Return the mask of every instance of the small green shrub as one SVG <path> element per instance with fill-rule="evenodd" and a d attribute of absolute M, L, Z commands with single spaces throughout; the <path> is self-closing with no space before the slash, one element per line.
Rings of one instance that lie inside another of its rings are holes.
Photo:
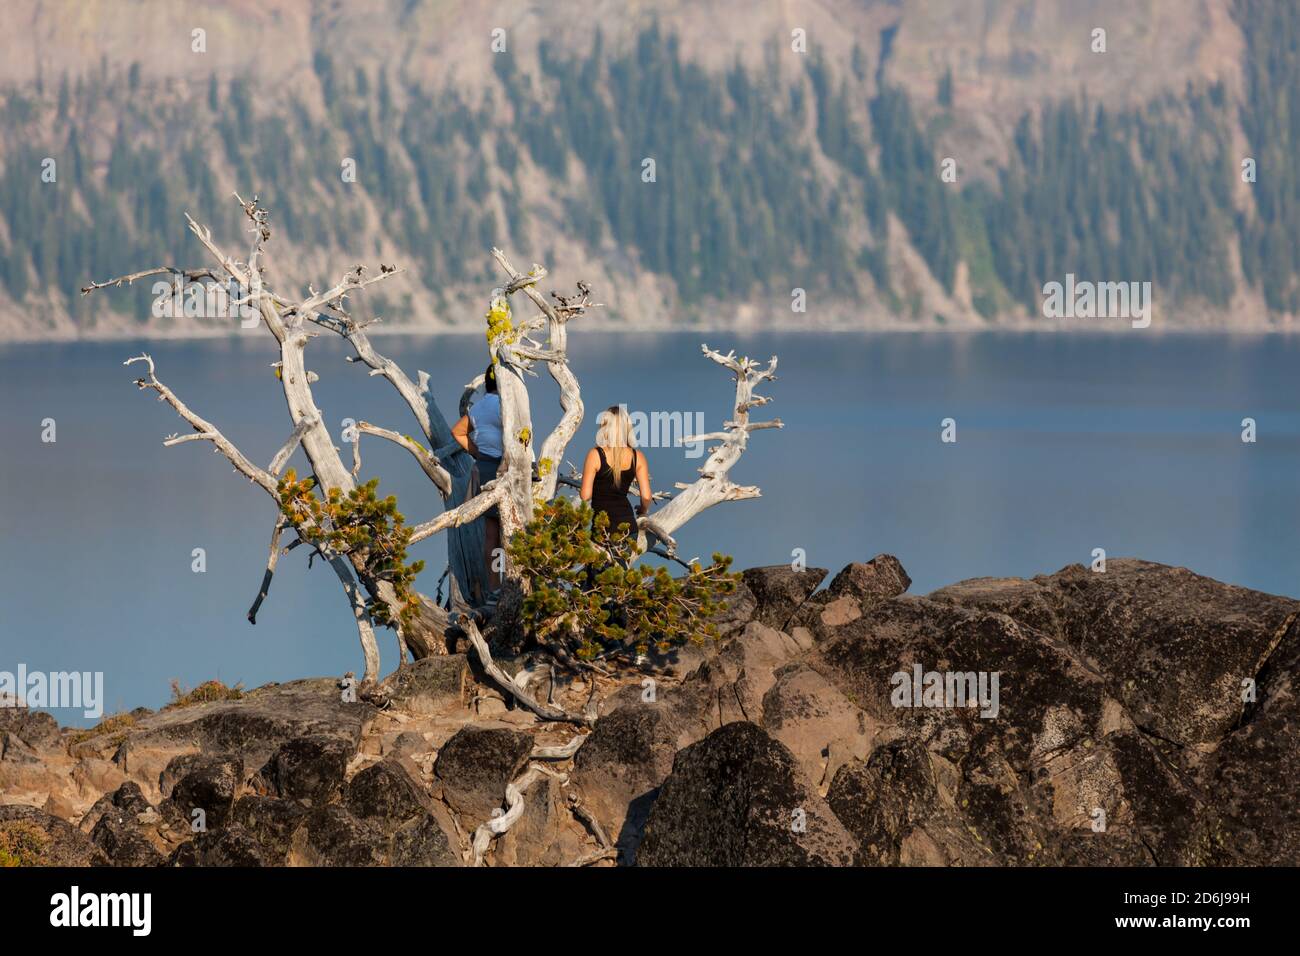
<path fill-rule="evenodd" d="M 400 621 L 392 620 L 387 604 L 371 599 L 367 608 L 375 623 L 391 627 L 407 624 L 419 610 L 419 600 L 413 588 L 414 580 L 424 566 L 424 561 L 406 562 L 412 529 L 405 524 L 405 518 L 397 509 L 397 499 L 392 495 L 380 500 L 376 493 L 379 480 L 375 478 L 343 495 L 339 488 L 330 488 L 323 503 L 316 494 L 314 478 L 299 479 L 291 468 L 279 482 L 278 488 L 282 514 L 306 542 L 336 553 L 361 556 L 363 577 L 373 582 L 386 581 L 392 585 L 401 603 Z"/>
<path fill-rule="evenodd" d="M 675 579 L 666 568 L 632 564 L 637 555 L 635 536 L 625 524 L 612 531 L 606 514 L 594 514 L 585 503 L 577 507 L 563 496 L 543 505 L 525 527 L 510 538 L 508 554 L 530 586 L 522 608 L 522 621 L 530 637 L 541 643 L 557 642 L 584 660 L 622 650 L 643 653 L 651 646 L 663 651 L 690 641 L 698 643 L 718 637 L 711 618 L 723 608 L 722 597 L 734 590 L 739 576 L 728 571 L 732 558 L 717 553 L 707 568 L 694 561 L 684 576 Z"/>

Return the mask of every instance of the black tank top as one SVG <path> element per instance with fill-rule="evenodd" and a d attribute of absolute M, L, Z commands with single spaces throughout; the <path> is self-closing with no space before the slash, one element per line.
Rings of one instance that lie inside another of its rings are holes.
<path fill-rule="evenodd" d="M 611 520 L 611 529 L 624 521 L 635 528 L 635 516 L 627 496 L 635 476 L 638 459 L 636 450 L 632 449 L 632 460 L 629 467 L 624 469 L 617 485 L 602 448 L 597 448 L 600 461 L 600 467 L 594 479 L 591 503 L 594 511 L 607 513 Z"/>

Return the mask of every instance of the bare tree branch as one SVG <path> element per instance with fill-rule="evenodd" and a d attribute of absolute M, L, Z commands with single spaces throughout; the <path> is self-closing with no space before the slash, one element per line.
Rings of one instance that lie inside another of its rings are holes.
<path fill-rule="evenodd" d="M 217 275 L 211 268 L 182 269 L 172 266 L 160 266 L 99 282 L 92 281 L 89 285 L 81 287 L 80 291 L 83 296 L 100 289 L 111 287 L 119 288 L 125 285 L 132 285 L 136 280 L 162 274 L 170 274 L 181 278 L 186 285 L 206 278 L 215 281 L 220 281 Z"/>
<path fill-rule="evenodd" d="M 464 524 L 477 518 L 493 507 L 505 504 L 508 499 L 507 487 L 496 479 L 487 483 L 478 495 L 430 520 L 413 527 L 410 543 L 414 544 L 441 531 Z"/>
<path fill-rule="evenodd" d="M 327 554 L 328 561 L 338 577 L 351 607 L 362 647 L 365 664 L 365 673 L 363 677 L 363 684 L 372 686 L 377 679 L 380 663 L 379 653 L 373 629 L 373 622 L 357 583 L 352 565 L 343 556 Z"/>
<path fill-rule="evenodd" d="M 234 465 L 235 469 L 278 499 L 277 480 L 271 473 L 255 465 L 245 456 L 213 425 L 194 413 L 165 385 L 156 377 L 154 362 L 147 353 L 124 361 L 124 366 L 144 361 L 148 369 L 147 376 L 136 380 L 137 388 L 153 390 L 187 422 L 194 428 L 197 434 L 183 438 L 169 437 L 165 443 L 176 444 L 183 440 L 210 440 L 220 452 Z"/>
<path fill-rule="evenodd" d="M 434 483 L 445 498 L 452 494 L 452 481 L 450 473 L 443 467 L 437 457 L 413 439 L 393 431 L 363 421 L 356 424 L 357 432 L 384 438 L 407 450 L 416 460 L 427 477 Z"/>
<path fill-rule="evenodd" d="M 734 350 L 724 355 L 703 345 L 702 350 L 705 357 L 732 372 L 736 382 L 732 418 L 724 423 L 724 431 L 685 438 L 685 443 L 716 440 L 722 443 L 712 451 L 699 470 L 701 477 L 689 485 L 678 485 L 682 490 L 663 508 L 639 522 L 647 537 L 661 541 L 668 556 L 676 556 L 676 544 L 672 534 L 696 515 L 721 502 L 757 497 L 762 493 L 757 486 L 739 486 L 730 480 L 729 471 L 745 452 L 750 431 L 784 427 L 779 420 L 755 423 L 749 422 L 749 409 L 768 403 L 769 397 L 754 395 L 754 387 L 776 378 L 777 357 L 773 356 L 765 366 L 747 358 L 736 359 Z"/>
<path fill-rule="evenodd" d="M 259 591 L 247 614 L 247 618 L 251 624 L 256 624 L 256 617 L 261 605 L 268 594 L 280 554 L 279 542 L 287 521 L 283 514 L 278 514 L 272 534 L 267 565 Z"/>
<path fill-rule="evenodd" d="M 312 295 L 300 302 L 284 306 L 282 310 L 285 315 L 299 315 L 306 317 L 329 305 L 338 303 L 353 291 L 359 291 L 401 273 L 401 269 L 386 267 L 381 267 L 381 272 L 368 278 L 364 277 L 365 267 L 359 263 L 343 277 L 338 284 L 324 292 Z"/>
<path fill-rule="evenodd" d="M 467 636 L 485 674 L 503 691 L 509 694 L 519 705 L 546 720 L 569 723 L 581 726 L 591 726 L 596 718 L 590 714 L 576 715 L 570 714 L 555 706 L 539 702 L 522 688 L 518 687 L 494 662 L 487 644 L 473 619 L 463 615 L 457 622 Z"/>
<path fill-rule="evenodd" d="M 507 807 L 505 813 L 492 818 L 479 826 L 474 835 L 472 845 L 472 865 L 476 867 L 484 865 L 486 854 L 495 838 L 509 830 L 523 814 L 524 808 L 523 794 L 544 775 L 567 779 L 564 775 L 556 773 L 540 765 L 531 765 L 518 779 L 506 785 L 505 800 Z"/>
<path fill-rule="evenodd" d="M 300 444 L 307 430 L 315 425 L 315 421 L 301 420 L 296 426 L 286 442 L 274 457 L 268 467 L 268 471 L 273 475 L 278 477 L 291 456 Z"/>
<path fill-rule="evenodd" d="M 510 264 L 502 250 L 494 248 L 492 254 L 509 279 L 505 292 L 522 291 L 536 306 L 543 319 L 521 323 L 521 333 L 545 324 L 548 329 L 547 349 L 539 350 L 524 346 L 513 349 L 515 359 L 543 361 L 560 390 L 561 419 L 539 447 L 539 481 L 533 492 L 537 501 L 544 501 L 554 497 L 564 452 L 583 419 L 584 409 L 577 380 L 567 362 L 567 320 L 596 305 L 589 302 L 589 287 L 579 283 L 579 296 L 571 299 L 556 295 L 558 305 L 552 305 L 537 289 L 537 282 L 547 274 L 543 267 L 535 265 L 528 275 L 521 274 Z"/>

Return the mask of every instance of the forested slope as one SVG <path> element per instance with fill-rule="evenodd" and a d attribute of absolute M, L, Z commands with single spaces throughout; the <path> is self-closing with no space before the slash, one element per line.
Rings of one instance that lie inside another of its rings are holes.
<path fill-rule="evenodd" d="M 0 88 L 0 337 L 11 339 L 236 328 L 230 321 L 152 318 L 148 282 L 130 296 L 82 299 L 81 285 L 157 262 L 191 265 L 202 259 L 182 220 L 188 211 L 236 249 L 245 244 L 232 191 L 259 195 L 272 211 L 280 269 L 292 283 L 321 285 L 357 263 L 398 262 L 412 274 L 357 307 L 394 325 L 475 325 L 492 279 L 487 249 L 508 246 L 517 260 L 545 262 L 563 283 L 580 276 L 594 283 L 613 323 L 814 326 L 1039 324 L 1042 283 L 1071 273 L 1098 281 L 1152 281 L 1159 325 L 1284 326 L 1297 308 L 1300 246 L 1288 240 L 1300 218 L 1294 155 L 1300 16 L 1287 0 L 1240 0 L 1227 6 L 1239 69 L 1172 78 L 1164 91 L 1120 96 L 1099 77 L 1134 51 L 1096 54 L 1098 83 L 1026 106 L 1014 59 L 971 63 L 957 51 L 920 71 L 905 55 L 919 30 L 915 5 L 855 4 L 875 18 L 829 44 L 812 31 L 800 53 L 790 32 L 735 38 L 731 55 L 695 56 L 699 41 L 678 9 L 609 31 L 599 22 L 581 40 L 531 31 L 496 54 L 486 31 L 481 38 L 482 70 L 433 75 L 324 24 L 311 28 L 310 66 L 277 78 L 193 56 L 193 68 L 161 67 L 146 49 L 45 66 Z M 987 80 L 1000 69 L 1018 93 L 989 101 Z M 1055 24 L 1021 25 L 1026 43 L 1046 43 Z M 1255 159 L 1257 182 L 1242 183 L 1244 158 Z M 956 182 L 940 177 L 945 157 L 955 160 Z M 795 289 L 804 290 L 805 312 L 791 309 Z M 315 17 L 328 5 L 301 0 Z M 1087 50 L 1088 33 L 1066 39 Z M 52 158 L 56 181 L 41 179 Z"/>

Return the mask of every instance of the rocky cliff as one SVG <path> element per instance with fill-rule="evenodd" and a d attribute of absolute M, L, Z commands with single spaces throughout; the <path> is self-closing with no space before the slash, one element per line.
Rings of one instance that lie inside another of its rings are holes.
<path fill-rule="evenodd" d="M 318 865 L 463 865 L 474 860 L 473 834 L 492 819 L 504 833 L 486 842 L 489 865 L 1227 865 L 1300 863 L 1300 814 L 1293 788 L 1300 766 L 1296 678 L 1300 657 L 1300 602 L 1223 584 L 1181 569 L 1135 560 L 1112 560 L 1101 574 L 1076 565 L 1033 579 L 974 579 L 916 597 L 898 560 L 886 555 L 844 568 L 820 591 L 826 571 L 752 568 L 724 617 L 720 642 L 648 661 L 640 670 L 575 678 L 506 661 L 535 694 L 564 702 L 595 700 L 599 716 L 589 729 L 540 722 L 476 680 L 472 663 L 456 653 L 411 664 L 389 679 L 387 707 L 347 702 L 332 678 L 261 687 L 244 697 L 116 718 L 89 732 L 60 729 L 47 713 L 0 709 L 0 848 L 19 846 L 29 862 L 127 866 Z"/>
<path fill-rule="evenodd" d="M 273 213 L 276 241 L 268 263 L 281 285 L 327 287 L 359 262 L 403 265 L 401 284 L 354 301 L 359 314 L 384 317 L 384 329 L 479 329 L 493 245 L 548 266 L 564 286 L 584 278 L 610 306 L 598 321 L 617 327 L 948 328 L 1079 326 L 1044 315 L 1042 286 L 1071 274 L 1090 282 L 1151 281 L 1160 326 L 1293 329 L 1300 311 L 1300 254 L 1293 250 L 1300 200 L 1285 174 L 1300 126 L 1293 117 L 1300 18 L 1289 0 L 709 0 L 659 2 L 498 0 L 259 0 L 8 0 L 0 59 L 0 340 L 234 334 L 240 325 L 221 307 L 170 308 L 148 282 L 110 298 L 83 299 L 82 286 L 169 262 L 190 268 L 204 261 L 182 218 L 190 212 L 225 246 L 243 247 L 242 217 L 230 194 L 258 195 Z"/>

